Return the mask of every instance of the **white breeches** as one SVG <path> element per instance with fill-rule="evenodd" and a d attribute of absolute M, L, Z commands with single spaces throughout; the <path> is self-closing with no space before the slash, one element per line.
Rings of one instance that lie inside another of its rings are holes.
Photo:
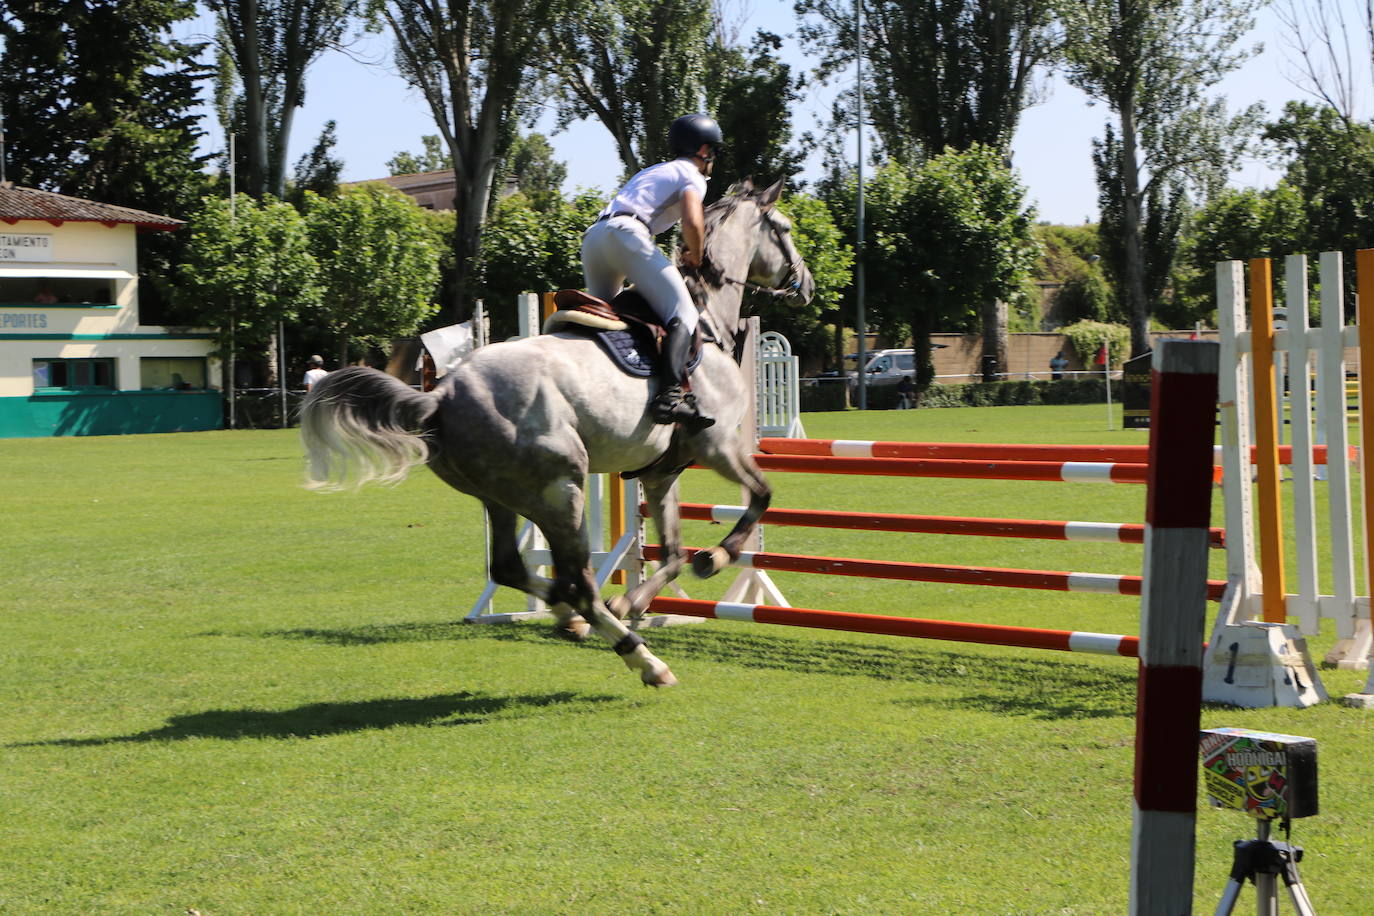
<path fill-rule="evenodd" d="M 651 305 L 665 327 L 674 318 L 680 319 L 688 331 L 695 331 L 699 313 L 678 270 L 656 246 L 646 226 L 632 216 L 617 216 L 593 224 L 585 233 L 581 250 L 584 275 L 589 293 L 609 303 L 620 290 L 627 278 Z"/>

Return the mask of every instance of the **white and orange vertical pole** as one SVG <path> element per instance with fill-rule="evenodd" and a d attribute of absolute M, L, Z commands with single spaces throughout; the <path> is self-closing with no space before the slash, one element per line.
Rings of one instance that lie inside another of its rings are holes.
<path fill-rule="evenodd" d="M 1270 259 L 1250 259 L 1250 324 L 1253 379 L 1256 479 L 1257 488 L 1256 511 L 1258 523 L 1263 621 L 1271 623 L 1286 623 L 1286 593 L 1278 441 L 1279 405 L 1274 356 L 1275 352 L 1272 269 Z"/>
<path fill-rule="evenodd" d="M 1212 490 L 1213 443 L 1217 410 L 1219 346 L 1203 341 L 1163 341 L 1154 352 L 1151 388 L 1151 423 L 1138 693 L 1130 894 L 1131 916 L 1191 912 L 1194 875 L 1198 753 L 1207 608 L 1206 587 Z"/>
<path fill-rule="evenodd" d="M 1363 249 L 1356 252 L 1359 353 L 1360 463 L 1364 534 L 1365 593 L 1374 595 L 1374 572 L 1370 558 L 1374 551 L 1374 485 L 1369 476 L 1374 469 L 1371 465 L 1370 455 L 1374 445 L 1374 424 L 1371 419 L 1374 408 L 1374 249 Z M 1374 650 L 1370 656 L 1371 675 L 1363 694 L 1352 694 L 1345 697 L 1348 704 L 1374 709 Z M 1370 610 L 1374 614 L 1374 600 Z"/>
<path fill-rule="evenodd" d="M 1360 460 L 1365 553 L 1364 560 L 1366 594 L 1374 594 L 1370 584 L 1374 581 L 1370 560 L 1374 550 L 1374 486 L 1368 474 L 1374 470 L 1369 457 L 1374 449 L 1374 399 L 1374 249 L 1363 249 L 1356 252 L 1357 298 L 1357 315 L 1359 346 L 1359 368 Z"/>

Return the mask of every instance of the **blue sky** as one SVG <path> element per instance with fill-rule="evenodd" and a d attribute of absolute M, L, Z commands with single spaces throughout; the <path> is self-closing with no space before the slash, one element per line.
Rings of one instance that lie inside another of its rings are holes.
<path fill-rule="evenodd" d="M 306 105 L 297 115 L 291 143 L 291 164 L 314 144 L 326 120 L 336 120 L 339 142 L 335 152 L 345 161 L 344 180 L 359 180 L 387 175 L 386 161 L 401 150 L 420 151 L 420 135 L 437 132 L 423 98 L 399 79 L 391 60 L 389 39 L 384 34 L 359 37 L 345 52 L 328 52 L 308 74 Z M 1108 114 L 1103 105 L 1091 105 L 1083 94 L 1057 78 L 1048 78 L 1046 100 L 1026 111 L 1013 144 L 1013 161 L 1042 219 L 1058 223 L 1079 223 L 1096 218 L 1097 208 L 1090 158 L 1091 138 L 1100 135 Z M 1265 49 L 1217 88 L 1237 108 L 1259 101 L 1276 113 L 1286 100 L 1309 97 L 1293 81 L 1296 71 L 1285 48 L 1287 33 L 1272 9 L 1261 10 L 1249 43 L 1262 42 Z M 568 189 L 591 186 L 613 191 L 620 170 L 608 133 L 597 123 L 586 122 L 551 137 L 559 158 L 568 164 Z M 725 5 L 732 19 L 743 24 L 740 35 L 746 40 L 758 27 L 789 36 L 796 30 L 791 0 L 736 0 Z M 793 126 L 799 132 L 816 127 L 826 119 L 834 88 L 817 87 L 793 113 Z M 1248 162 L 1231 180 L 1238 186 L 1270 186 L 1277 176 L 1262 160 Z M 214 28 L 208 17 L 177 26 L 177 37 L 210 37 Z M 1369 117 L 1374 86 L 1365 69 L 1360 114 Z M 796 71 L 808 66 L 793 40 L 783 52 Z M 224 141 L 212 117 L 208 119 L 206 145 L 221 148 Z M 1352 24 L 1361 24 L 1361 0 L 1336 0 L 1351 10 Z M 802 178 L 815 177 L 819 162 L 811 162 Z M 1363 37 L 1355 36 L 1358 61 Z M 552 129 L 551 117 L 540 127 Z"/>

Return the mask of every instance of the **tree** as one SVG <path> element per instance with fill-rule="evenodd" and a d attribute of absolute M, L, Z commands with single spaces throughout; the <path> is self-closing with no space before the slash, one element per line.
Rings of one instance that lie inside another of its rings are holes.
<path fill-rule="evenodd" d="M 1190 185 L 1205 198 L 1217 189 L 1258 115 L 1254 109 L 1234 118 L 1227 114 L 1224 100 L 1209 100 L 1205 93 L 1249 54 L 1234 50 L 1239 40 L 1252 26 L 1256 0 L 1075 0 L 1061 4 L 1069 81 L 1095 99 L 1106 102 L 1114 120 L 1105 138 L 1094 145 L 1094 159 L 1100 190 L 1104 259 L 1130 315 L 1134 356 L 1149 350 L 1149 322 L 1155 299 L 1171 269 L 1186 191 Z"/>
<path fill-rule="evenodd" d="M 0 4 L 0 110 L 4 112 L 6 178 L 19 184 L 175 216 L 186 216 L 204 191 L 203 160 L 195 151 L 200 132 L 193 111 L 199 103 L 196 83 L 207 71 L 196 61 L 203 47 L 171 40 L 170 25 L 196 15 L 191 0 L 68 0 L 45 3 Z"/>
<path fill-rule="evenodd" d="M 557 81 L 561 126 L 590 116 L 599 120 L 610 131 L 627 176 L 669 156 L 666 139 L 669 125 L 676 117 L 702 109 L 706 90 L 703 83 L 714 22 L 710 0 L 558 0 L 557 13 L 550 22 L 549 72 Z"/>
<path fill-rule="evenodd" d="M 566 163 L 555 160 L 553 147 L 545 136 L 538 132 L 522 136 L 518 134 L 503 153 L 499 177 L 502 185 L 513 185 L 513 189 L 525 195 L 536 210 L 553 210 L 561 198 L 561 189 L 567 174 Z"/>
<path fill-rule="evenodd" d="M 1102 274 L 1098 225 L 1039 225 L 1034 231 L 1044 253 L 1036 276 L 1041 279 L 1062 284 L 1055 303 L 1058 326 L 1068 325 L 1080 320 L 1119 321 L 1118 305 L 1110 285 Z"/>
<path fill-rule="evenodd" d="M 399 152 L 386 163 L 391 176 L 425 173 L 450 169 L 454 166 L 452 157 L 444 151 L 441 139 L 438 135 L 422 135 L 421 140 L 423 152 L 418 155 L 405 151 Z"/>
<path fill-rule="evenodd" d="M 929 347 L 932 332 L 973 330 L 980 326 L 982 304 L 991 301 L 1019 301 L 1040 251 L 1033 232 L 1034 210 L 1025 203 L 1025 190 L 998 150 L 976 145 L 965 152 L 949 151 L 916 168 L 890 161 L 877 172 L 865 193 L 868 226 L 867 291 L 871 325 L 896 340 L 912 335 L 918 359 L 917 387 L 923 391 L 935 377 Z M 831 202 L 842 222 L 853 226 L 853 178 L 848 188 Z"/>
<path fill-rule="evenodd" d="M 194 112 L 199 103 L 197 83 L 207 72 L 197 60 L 204 46 L 173 41 L 169 34 L 171 25 L 196 14 L 190 0 L 68 0 L 64 2 L 0 4 L 0 108 L 5 122 L 4 177 L 19 184 L 183 218 L 195 209 L 208 184 L 197 147 L 201 132 Z M 173 265 L 179 261 L 183 233 L 150 233 L 138 237 L 138 253 L 143 279 L 140 307 L 143 320 L 151 325 L 165 320 Z"/>
<path fill-rule="evenodd" d="M 791 221 L 793 240 L 799 254 L 808 266 L 815 284 L 815 294 L 808 305 L 751 295 L 749 304 L 760 318 L 763 329 L 778 331 L 787 337 L 795 354 L 804 358 L 812 354 L 824 354 L 831 349 L 831 338 L 823 321 L 828 319 L 841 326 L 840 308 L 853 280 L 854 253 L 825 203 L 818 198 L 807 194 L 794 193 L 785 196 L 778 202 L 777 209 Z M 844 353 L 833 352 L 834 364 L 839 366 Z"/>
<path fill-rule="evenodd" d="M 1053 0 L 865 0 L 860 33 L 853 3 L 843 0 L 796 0 L 797 13 L 811 17 L 801 29 L 804 42 L 822 54 L 818 74 L 823 79 L 855 65 L 856 44 L 862 44 L 865 63 L 866 116 L 881 141 L 882 151 L 889 159 L 912 165 L 948 151 L 987 147 L 1007 155 L 1021 113 L 1035 98 L 1033 79 L 1037 69 L 1049 59 L 1054 48 L 1051 31 Z M 982 302 L 984 365 L 990 374 L 1006 365 L 1006 306 L 1000 299 Z M 836 107 L 836 125 L 853 125 L 853 93 L 842 93 Z"/>
<path fill-rule="evenodd" d="M 907 236 L 915 245 L 917 264 L 916 286 L 924 293 L 925 307 L 912 308 L 913 343 L 920 358 L 917 387 L 923 391 L 933 379 L 929 342 L 938 316 L 955 316 L 971 307 L 978 308 L 986 344 L 990 323 L 987 304 L 1021 301 L 1025 282 L 1038 259 L 1039 247 L 1032 232 L 1036 214 L 1025 202 L 1025 190 L 996 147 L 976 145 L 963 152 L 950 151 L 936 157 L 919 170 L 913 180 L 906 218 Z M 998 352 L 997 366 L 1006 366 L 1005 352 Z M 1005 333 L 997 333 L 998 341 L 1005 341 Z"/>
<path fill-rule="evenodd" d="M 777 57 L 782 41 L 777 35 L 760 30 L 748 50 L 731 46 L 719 35 L 707 60 L 706 93 L 708 110 L 713 111 L 726 139 L 725 147 L 718 155 L 708 196 L 708 203 L 737 181 L 750 177 L 765 184 L 781 178 L 790 179 L 802 169 L 803 154 L 787 147 L 792 137 L 791 112 L 801 98 L 789 67 Z"/>
<path fill-rule="evenodd" d="M 232 200 L 207 197 L 186 228 L 187 238 L 184 260 L 178 267 L 178 303 L 187 323 L 217 328 L 220 353 L 227 355 L 226 366 L 240 356 L 258 357 L 266 350 L 281 321 L 294 321 L 301 311 L 313 307 L 319 300 L 318 264 L 312 254 L 304 220 L 292 205 L 269 198 L 259 201 L 241 193 Z"/>
<path fill-rule="evenodd" d="M 455 300 L 451 304 L 454 321 L 463 319 L 467 310 L 462 297 L 468 296 L 502 145 L 521 114 L 537 76 L 534 62 L 545 58 L 544 37 L 558 8 L 555 0 L 509 0 L 442 5 L 434 0 L 373 0 L 372 14 L 385 20 L 395 36 L 397 61 L 403 77 L 425 96 L 454 167 L 457 221 L 454 237 Z"/>
<path fill-rule="evenodd" d="M 219 19 L 221 39 L 243 89 L 238 115 L 243 136 L 244 170 L 239 187 L 256 198 L 269 193 L 281 198 L 285 193 L 285 163 L 295 111 L 305 103 L 305 73 L 324 51 L 335 45 L 360 4 L 358 0 L 206 0 Z"/>
<path fill-rule="evenodd" d="M 1286 168 L 1285 181 L 1302 197 L 1304 230 L 1300 249 L 1315 252 L 1338 250 L 1350 253 L 1355 249 L 1374 246 L 1374 172 L 1374 122 L 1348 121 L 1331 107 L 1289 101 L 1280 119 L 1266 126 L 1263 137 L 1277 148 Z"/>
<path fill-rule="evenodd" d="M 864 0 L 862 43 L 865 60 L 867 114 L 889 157 L 908 163 L 952 149 L 963 150 L 976 144 L 1007 150 L 1023 109 L 1034 100 L 1033 75 L 1052 53 L 1052 0 Z M 855 4 L 849 0 L 796 0 L 796 12 L 807 19 L 800 32 L 805 43 L 822 55 L 818 73 L 823 78 L 854 67 L 856 43 Z M 838 120 L 852 122 L 850 103 Z"/>
<path fill-rule="evenodd" d="M 1215 309 L 1215 263 L 1225 260 L 1245 260 L 1258 257 L 1280 258 L 1304 250 L 1305 218 L 1302 196 L 1292 184 L 1282 181 L 1273 189 L 1228 189 L 1219 194 L 1193 217 L 1182 241 L 1176 280 L 1178 289 L 1170 326 L 1181 327 L 1196 321 L 1210 318 Z"/>
<path fill-rule="evenodd" d="M 311 252 L 317 264 L 321 295 L 306 316 L 335 335 L 340 364 L 348 362 L 351 347 L 359 342 L 385 346 L 392 337 L 410 334 L 437 309 L 433 299 L 439 280 L 439 253 L 423 211 L 404 195 L 376 182 L 346 188 L 332 199 L 306 191 L 304 198 L 305 223 Z"/>
<path fill-rule="evenodd" d="M 487 314 L 491 317 L 493 340 L 516 333 L 515 297 L 523 291 L 542 292 L 583 286 L 580 252 L 582 233 L 605 204 L 601 194 L 586 192 L 569 200 L 558 197 L 545 209 L 537 209 L 523 192 L 508 196 L 497 203 L 483 233 L 480 255 L 474 275 L 475 293 L 486 301 Z"/>
<path fill-rule="evenodd" d="M 329 119 L 314 147 L 296 162 L 290 189 L 292 202 L 300 206 L 307 191 L 323 196 L 334 196 L 338 191 L 340 175 L 345 163 L 331 153 L 337 142 L 335 121 Z"/>

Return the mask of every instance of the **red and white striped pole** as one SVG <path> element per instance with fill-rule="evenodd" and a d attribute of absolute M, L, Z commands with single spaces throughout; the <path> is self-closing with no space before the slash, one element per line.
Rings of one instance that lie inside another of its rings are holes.
<path fill-rule="evenodd" d="M 1206 588 L 1212 485 L 1212 456 L 1217 408 L 1218 344 L 1200 341 L 1164 341 L 1154 351 L 1151 396 L 1151 430 L 1138 691 L 1130 913 L 1134 916 L 1168 916 L 1191 913 L 1194 875 L 1197 778 L 1204 639 L 1207 611 Z"/>

